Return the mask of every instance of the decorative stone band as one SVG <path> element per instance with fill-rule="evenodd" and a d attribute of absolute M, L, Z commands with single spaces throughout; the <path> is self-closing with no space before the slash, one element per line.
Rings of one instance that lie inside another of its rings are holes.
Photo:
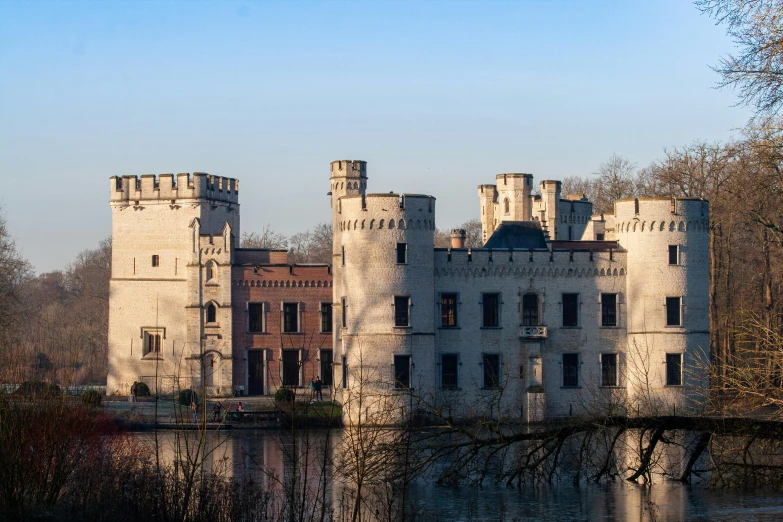
<path fill-rule="evenodd" d="M 546 339 L 548 335 L 547 326 L 522 326 L 520 329 L 520 337 L 530 339 Z"/>

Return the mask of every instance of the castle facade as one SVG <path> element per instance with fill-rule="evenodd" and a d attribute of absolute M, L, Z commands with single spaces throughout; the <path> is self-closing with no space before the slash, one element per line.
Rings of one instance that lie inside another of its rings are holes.
<path fill-rule="evenodd" d="M 661 413 L 693 405 L 707 385 L 709 324 L 708 309 L 708 203 L 696 198 L 641 198 L 616 201 L 613 214 L 593 215 L 592 204 L 581 195 L 562 195 L 560 181 L 543 181 L 536 195 L 531 174 L 502 174 L 478 189 L 484 247 L 469 249 L 464 247 L 464 231 L 452 231 L 452 248 L 434 248 L 435 197 L 417 194 L 368 194 L 366 162 L 345 160 L 331 163 L 330 184 L 333 236 L 333 266 L 289 265 L 284 251 L 238 249 L 239 211 L 237 181 L 200 174 L 111 178 L 114 252 L 110 312 L 110 356 L 109 391 L 126 392 L 132 380 L 149 379 L 154 365 L 158 388 L 204 386 L 213 394 L 226 394 L 241 387 L 245 393 L 270 394 L 279 386 L 305 386 L 313 375 L 323 375 L 350 419 L 369 414 L 371 400 L 352 407 L 351 392 L 397 397 L 403 412 L 412 394 L 448 416 L 501 416 L 529 421 L 620 408 Z"/>

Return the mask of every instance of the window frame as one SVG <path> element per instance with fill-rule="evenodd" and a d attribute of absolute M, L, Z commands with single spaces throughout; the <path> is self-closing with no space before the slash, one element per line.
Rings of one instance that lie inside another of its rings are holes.
<path fill-rule="evenodd" d="M 440 309 L 440 328 L 451 329 L 459 327 L 459 293 L 453 292 L 441 292 L 439 301 Z M 448 296 L 453 296 L 454 301 L 453 304 L 453 313 L 451 319 L 454 324 L 444 324 L 444 320 L 449 315 L 444 311 L 444 307 L 451 307 L 452 305 L 444 303 L 444 299 Z"/>
<path fill-rule="evenodd" d="M 210 301 L 210 302 L 206 304 L 205 311 L 205 325 L 218 325 L 218 307 L 215 302 Z M 211 317 L 211 313 L 215 314 Z"/>
<path fill-rule="evenodd" d="M 665 353 L 665 386 L 670 387 L 683 387 L 683 361 L 684 357 L 682 352 Z M 677 366 L 676 383 L 670 382 L 670 377 L 674 376 L 670 367 L 670 360 L 673 361 L 676 356 L 677 360 Z"/>
<path fill-rule="evenodd" d="M 401 265 L 408 264 L 408 244 L 404 242 L 396 242 L 396 264 Z M 402 261 L 400 260 L 402 257 Z"/>
<path fill-rule="evenodd" d="M 343 296 L 342 298 L 341 296 L 341 328 L 347 328 L 347 297 Z"/>
<path fill-rule="evenodd" d="M 284 387 L 302 387 L 303 385 L 302 373 L 303 369 L 302 359 L 303 351 L 301 348 L 285 348 L 281 350 L 280 360 L 281 384 Z M 296 359 L 297 375 L 296 384 L 287 384 L 286 379 L 288 375 L 286 371 L 286 361 L 285 354 L 296 353 L 297 357 Z"/>
<path fill-rule="evenodd" d="M 680 265 L 680 245 L 668 245 L 668 266 L 676 266 Z M 673 258 L 675 262 L 671 262 Z"/>
<path fill-rule="evenodd" d="M 284 302 L 281 303 L 281 333 L 292 334 L 301 333 L 301 319 L 300 315 L 301 309 L 301 302 Z M 295 321 L 295 329 L 291 330 L 289 327 L 289 320 L 292 316 Z M 295 312 L 291 316 L 290 309 L 291 305 L 295 307 Z"/>
<path fill-rule="evenodd" d="M 333 333 L 333 306 L 331 302 L 319 302 L 320 333 L 324 334 L 327 333 Z M 325 325 L 328 329 L 324 329 Z"/>
<path fill-rule="evenodd" d="M 543 323 L 541 322 L 540 303 L 540 298 L 538 293 L 528 292 L 522 295 L 522 315 L 521 320 L 522 326 L 539 326 Z M 532 318 L 528 317 L 528 312 L 534 308 L 528 305 L 526 307 L 525 299 L 529 297 L 535 297 L 535 324 L 528 324 L 528 321 Z"/>
<path fill-rule="evenodd" d="M 561 355 L 561 388 L 580 388 L 580 374 L 581 358 L 579 352 L 563 352 Z M 574 357 L 575 365 L 566 365 L 566 358 L 568 357 L 570 361 L 572 357 Z M 567 374 L 566 368 L 575 368 L 575 373 L 573 376 Z M 574 380 L 572 384 L 566 380 L 572 377 Z"/>
<path fill-rule="evenodd" d="M 143 342 L 142 347 L 142 357 L 146 357 L 161 358 L 162 350 L 163 345 L 162 340 L 165 339 L 165 328 L 142 328 L 142 335 Z"/>
<path fill-rule="evenodd" d="M 410 295 L 395 295 L 393 304 L 394 314 L 394 328 L 411 328 L 411 299 Z M 401 320 L 403 316 L 401 312 L 404 312 L 405 324 L 401 324 Z"/>
<path fill-rule="evenodd" d="M 247 333 L 256 334 L 266 333 L 267 322 L 266 319 L 266 307 L 265 302 L 247 302 Z M 257 306 L 261 309 L 259 311 L 260 329 L 258 330 L 252 330 L 252 319 L 251 306 Z"/>
<path fill-rule="evenodd" d="M 562 328 L 580 328 L 580 293 L 575 293 L 571 292 L 567 293 L 561 293 L 561 311 L 562 319 L 561 323 Z M 573 324 L 566 324 L 566 296 L 574 296 L 574 319 Z"/>
<path fill-rule="evenodd" d="M 619 387 L 619 354 L 615 352 L 600 353 L 600 387 L 611 388 Z M 606 374 L 605 361 L 610 358 L 614 359 L 613 383 L 607 383 L 604 378 Z"/>
<path fill-rule="evenodd" d="M 334 385 L 334 374 L 333 370 L 334 362 L 334 350 L 330 348 L 319 350 L 319 368 L 322 385 L 330 387 Z M 329 357 L 325 359 L 324 354 L 329 352 Z M 328 363 L 328 367 L 324 366 Z"/>
<path fill-rule="evenodd" d="M 160 266 L 160 256 L 157 254 L 155 254 L 151 256 L 151 266 L 156 268 Z"/>
<path fill-rule="evenodd" d="M 682 296 L 667 296 L 665 299 L 665 327 L 683 327 L 683 313 Z M 677 321 L 675 325 L 670 321 L 673 317 L 670 309 L 675 301 L 677 308 Z"/>
<path fill-rule="evenodd" d="M 412 354 L 393 354 L 392 364 L 393 376 L 393 389 L 398 390 L 411 390 L 412 388 L 413 369 L 412 362 Z M 398 361 L 402 362 L 399 367 L 404 368 L 407 373 L 407 384 L 397 378 L 402 374 L 398 372 Z"/>
<path fill-rule="evenodd" d="M 481 367 L 482 365 L 482 389 L 487 390 L 496 390 L 501 388 L 502 370 L 502 361 L 501 354 L 496 352 L 484 352 L 482 355 Z M 497 362 L 493 365 L 496 371 L 495 374 L 496 382 L 490 382 L 488 387 L 487 379 L 488 375 L 488 358 L 495 358 Z"/>
<path fill-rule="evenodd" d="M 610 328 L 619 326 L 618 315 L 618 293 L 600 293 L 601 305 L 600 326 Z M 607 311 L 608 305 L 606 299 L 607 297 L 611 297 L 611 310 Z M 612 318 L 612 323 L 608 324 L 607 318 Z"/>
<path fill-rule="evenodd" d="M 481 329 L 493 329 L 502 328 L 502 324 L 501 320 L 502 314 L 502 294 L 499 292 L 481 292 Z M 496 324 L 487 324 L 487 315 L 486 311 L 487 299 L 488 296 L 494 296 L 496 299 L 495 305 L 494 322 Z"/>
<path fill-rule="evenodd" d="M 440 388 L 447 390 L 456 390 L 460 389 L 460 358 L 459 353 L 444 353 L 440 355 L 440 376 Z M 444 361 L 444 357 L 454 357 L 454 362 L 453 385 L 446 386 L 444 377 L 445 375 L 444 370 L 445 366 Z"/>

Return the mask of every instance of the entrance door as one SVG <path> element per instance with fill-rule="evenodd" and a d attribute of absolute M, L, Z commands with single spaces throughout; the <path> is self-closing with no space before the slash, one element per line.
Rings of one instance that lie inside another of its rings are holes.
<path fill-rule="evenodd" d="M 248 395 L 263 395 L 263 372 L 264 368 L 263 361 L 263 350 L 252 350 L 248 352 Z"/>

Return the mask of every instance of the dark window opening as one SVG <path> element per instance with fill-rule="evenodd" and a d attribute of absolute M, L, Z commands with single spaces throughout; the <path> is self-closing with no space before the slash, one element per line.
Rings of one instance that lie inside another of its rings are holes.
<path fill-rule="evenodd" d="M 406 296 L 394 296 L 394 305 L 395 327 L 406 327 L 410 326 L 409 308 L 410 298 Z"/>
<path fill-rule="evenodd" d="M 563 354 L 562 358 L 563 374 L 563 387 L 575 387 L 579 386 L 579 354 Z"/>
<path fill-rule="evenodd" d="M 346 356 L 342 356 L 342 362 L 341 366 L 342 370 L 342 388 L 345 389 L 347 388 L 348 380 L 348 375 L 347 360 Z"/>
<path fill-rule="evenodd" d="M 676 245 L 669 245 L 668 250 L 668 265 L 678 265 L 679 261 L 678 257 L 679 247 Z"/>
<path fill-rule="evenodd" d="M 298 303 L 283 303 L 283 333 L 294 333 L 299 332 L 299 307 Z"/>
<path fill-rule="evenodd" d="M 321 350 L 320 355 L 320 375 L 323 386 L 331 387 L 333 384 L 333 350 Z"/>
<path fill-rule="evenodd" d="M 482 327 L 499 327 L 499 305 L 500 303 L 499 294 L 495 293 L 491 293 L 487 294 L 483 294 L 482 305 Z"/>
<path fill-rule="evenodd" d="M 347 326 L 347 298 L 342 296 L 341 301 L 341 326 L 344 328 L 348 327 Z"/>
<path fill-rule="evenodd" d="M 345 248 L 343 245 L 341 248 L 341 266 L 345 266 Z"/>
<path fill-rule="evenodd" d="M 410 388 L 411 380 L 411 355 L 394 355 L 394 388 Z"/>
<path fill-rule="evenodd" d="M 599 241 L 603 241 L 605 236 L 603 233 L 599 233 L 597 234 L 596 235 L 596 239 Z"/>
<path fill-rule="evenodd" d="M 332 332 L 332 307 L 331 303 L 321 303 L 320 313 L 321 319 L 321 333 L 328 333 Z"/>
<path fill-rule="evenodd" d="M 523 313 L 522 322 L 523 326 L 535 326 L 540 324 L 539 319 L 539 313 L 538 294 L 525 294 L 523 297 Z"/>
<path fill-rule="evenodd" d="M 299 350 L 283 350 L 282 355 L 282 369 L 283 373 L 282 378 L 283 382 L 283 386 L 299 386 L 300 382 L 299 378 L 300 372 L 299 358 L 300 354 Z"/>
<path fill-rule="evenodd" d="M 441 355 L 441 388 L 458 388 L 458 355 L 455 354 Z"/>
<path fill-rule="evenodd" d="M 152 255 L 152 267 L 159 267 L 159 255 Z"/>
<path fill-rule="evenodd" d="M 398 264 L 407 264 L 407 243 L 397 243 L 396 251 L 397 261 Z"/>
<path fill-rule="evenodd" d="M 216 307 L 214 304 L 210 303 L 207 307 L 206 320 L 207 323 L 215 323 L 216 321 Z"/>
<path fill-rule="evenodd" d="M 563 327 L 574 327 L 578 326 L 579 294 L 563 294 L 562 298 L 563 314 Z"/>
<path fill-rule="evenodd" d="M 263 320 L 264 312 L 264 305 L 261 303 L 248 303 L 248 332 L 253 333 L 264 333 L 264 328 Z"/>
<path fill-rule="evenodd" d="M 601 326 L 611 326 L 609 327 L 617 326 L 617 294 L 601 294 Z"/>
<path fill-rule="evenodd" d="M 499 388 L 500 380 L 500 355 L 496 354 L 483 354 L 483 359 L 482 363 L 483 367 L 483 387 L 489 389 L 494 389 Z"/>
<path fill-rule="evenodd" d="M 161 334 L 156 333 L 144 332 L 144 354 L 155 353 L 160 353 L 161 339 Z"/>
<path fill-rule="evenodd" d="M 441 294 L 441 327 L 457 327 L 457 294 Z"/>
<path fill-rule="evenodd" d="M 617 386 L 617 354 L 601 354 L 601 386 Z"/>
<path fill-rule="evenodd" d="M 210 261 L 207 265 L 206 270 L 206 278 L 208 282 L 214 278 L 214 263 Z"/>
<path fill-rule="evenodd" d="M 666 297 L 666 326 L 681 326 L 681 297 Z"/>
<path fill-rule="evenodd" d="M 678 386 L 682 385 L 682 354 L 666 354 L 666 385 L 671 386 Z"/>

